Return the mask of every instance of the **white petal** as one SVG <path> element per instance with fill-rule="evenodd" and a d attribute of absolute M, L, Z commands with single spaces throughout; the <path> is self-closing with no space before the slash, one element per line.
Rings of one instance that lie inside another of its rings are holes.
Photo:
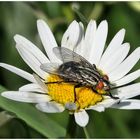
<path fill-rule="evenodd" d="M 140 77 L 140 70 L 138 70 L 136 71 L 131 73 L 116 81 L 113 82 L 117 85 L 115 86 L 119 86 L 127 84 L 135 80 Z"/>
<path fill-rule="evenodd" d="M 93 64 L 95 64 L 97 67 L 99 64 L 99 62 L 101 58 L 105 45 L 108 31 L 108 26 L 107 21 L 102 21 L 99 25 L 97 30 L 95 34 L 95 38 L 93 42 L 93 45 L 90 47 L 92 47 L 91 51 L 88 55 L 90 56 L 89 61 L 90 62 Z"/>
<path fill-rule="evenodd" d="M 108 74 L 114 69 L 118 66 L 119 66 L 120 63 L 124 60 L 128 53 L 130 48 L 130 45 L 127 43 L 123 43 L 125 44 L 121 45 L 121 48 L 120 48 L 113 53 L 110 57 L 104 64 L 101 69 L 107 74 Z"/>
<path fill-rule="evenodd" d="M 91 109 L 99 112 L 103 112 L 105 109 L 106 108 L 102 105 L 97 105 L 99 104 L 91 106 L 85 110 L 90 110 Z"/>
<path fill-rule="evenodd" d="M 63 47 L 65 47 L 72 50 L 75 48 L 75 45 L 76 47 L 81 40 L 81 34 L 80 30 L 81 30 L 78 22 L 74 20 L 69 26 L 65 33 L 64 34 L 62 38 L 61 45 Z"/>
<path fill-rule="evenodd" d="M 121 78 L 128 73 L 139 60 L 140 56 L 140 47 L 139 47 L 129 55 L 117 68 L 108 75 L 111 81 L 113 81 L 117 80 Z"/>
<path fill-rule="evenodd" d="M 101 67 L 110 59 L 110 55 L 111 57 L 113 53 L 114 55 L 114 53 L 118 48 L 119 50 L 119 46 L 120 48 L 123 41 L 125 33 L 125 30 L 123 29 L 121 29 L 114 37 L 108 46 L 103 55 L 100 62 L 99 67 Z"/>
<path fill-rule="evenodd" d="M 74 113 L 75 119 L 76 122 L 79 126 L 84 127 L 86 126 L 89 120 L 89 117 L 85 110 L 81 110 L 83 111 L 76 112 Z"/>
<path fill-rule="evenodd" d="M 30 83 L 32 84 L 27 84 L 19 88 L 19 91 L 24 92 L 36 92 L 45 93 L 45 91 L 41 89 L 39 85 L 34 83 Z"/>
<path fill-rule="evenodd" d="M 121 109 L 125 109 L 129 110 L 134 109 L 140 109 L 140 100 L 125 100 L 123 101 L 122 101 L 118 104 L 114 104 L 114 105 L 110 107 L 112 108 Z"/>
<path fill-rule="evenodd" d="M 40 103 L 36 105 L 36 108 L 43 112 L 51 113 L 55 113 L 62 112 L 64 111 L 64 107 L 60 104 L 55 102 L 49 102 L 45 103 Z"/>
<path fill-rule="evenodd" d="M 98 105 L 101 105 L 105 107 L 106 108 L 107 108 L 113 105 L 114 104 L 119 103 L 121 99 L 113 99 L 109 97 L 106 97 L 103 101 L 98 103 Z M 113 96 L 114 96 L 114 95 L 113 94 Z M 116 97 L 117 97 L 117 96 L 116 95 Z"/>
<path fill-rule="evenodd" d="M 51 100 L 49 96 L 47 95 L 40 94 L 28 92 L 24 92 L 14 91 L 8 91 L 4 92 L 1 94 L 2 96 L 12 100 L 23 102 L 32 103 L 34 103 L 47 102 Z"/>
<path fill-rule="evenodd" d="M 22 46 L 23 47 L 27 50 L 34 56 L 37 58 L 40 63 L 45 63 L 49 62 L 48 58 L 41 52 L 39 48 L 38 48 L 31 42 L 22 36 L 18 35 L 15 35 L 14 38 L 17 44 L 21 44 Z"/>
<path fill-rule="evenodd" d="M 33 76 L 29 73 L 25 71 L 10 65 L 4 63 L 0 63 L 0 67 L 2 67 L 20 76 L 31 82 L 35 82 L 35 80 Z"/>
<path fill-rule="evenodd" d="M 89 60 L 89 53 L 91 52 L 93 41 L 94 43 L 95 38 L 96 26 L 96 22 L 93 20 L 91 20 L 88 25 L 85 33 L 85 37 L 82 48 L 81 49 L 80 53 L 85 59 Z"/>
<path fill-rule="evenodd" d="M 34 74 L 33 73 L 34 78 L 40 87 L 44 92 L 48 92 L 46 84 L 42 81 L 38 75 Z"/>
<path fill-rule="evenodd" d="M 37 58 L 33 55 L 20 44 L 16 44 L 16 47 L 19 53 L 23 59 L 28 65 L 30 67 L 34 70 L 32 71 L 36 71 L 34 72 L 37 73 L 40 77 L 44 78 L 46 76 L 46 72 L 42 71 L 40 68 L 41 63 L 39 62 Z"/>
<path fill-rule="evenodd" d="M 59 61 L 57 57 L 55 55 L 52 50 L 53 50 L 53 48 L 58 46 L 52 33 L 48 25 L 42 20 L 37 20 L 37 26 L 40 38 L 41 38 L 42 42 L 43 45 L 50 60 L 50 61 L 54 62 L 58 62 Z"/>
<path fill-rule="evenodd" d="M 118 90 L 111 91 L 114 92 L 115 95 L 116 93 L 116 97 L 117 95 L 120 99 L 124 98 L 122 99 L 126 99 L 134 97 L 140 95 L 140 83 L 135 83 L 137 84 L 134 84 L 127 86 L 116 89 Z"/>
<path fill-rule="evenodd" d="M 83 23 L 79 22 L 80 31 L 80 35 L 79 39 L 80 37 L 79 41 L 80 40 L 76 47 L 74 49 L 75 52 L 81 55 L 82 55 L 84 44 L 84 27 Z"/>

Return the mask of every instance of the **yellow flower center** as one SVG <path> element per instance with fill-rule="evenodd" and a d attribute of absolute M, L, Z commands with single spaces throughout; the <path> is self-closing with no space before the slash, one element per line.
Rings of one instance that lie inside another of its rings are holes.
<path fill-rule="evenodd" d="M 64 106 L 68 103 L 75 103 L 77 108 L 80 109 L 81 109 L 91 106 L 89 105 L 94 105 L 98 102 L 101 102 L 103 98 L 102 95 L 100 95 L 96 93 L 95 94 L 91 88 L 84 87 L 76 88 L 76 95 L 74 95 L 74 85 L 70 83 L 60 82 L 59 84 L 59 81 L 65 81 L 58 76 L 54 75 L 51 75 L 45 79 L 45 82 L 47 82 L 48 94 L 53 98 L 51 99 L 59 103 L 64 105 Z M 57 82 L 55 83 L 48 84 L 51 82 Z M 104 94 L 103 92 L 102 94 Z"/>

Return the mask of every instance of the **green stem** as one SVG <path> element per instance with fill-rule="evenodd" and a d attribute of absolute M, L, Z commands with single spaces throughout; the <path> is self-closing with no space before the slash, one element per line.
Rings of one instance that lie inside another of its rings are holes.
<path fill-rule="evenodd" d="M 74 115 L 69 115 L 69 121 L 68 125 L 67 130 L 66 138 L 75 138 L 76 126 L 74 120 Z"/>
<path fill-rule="evenodd" d="M 89 133 L 88 132 L 86 128 L 87 127 L 83 127 L 84 132 L 87 139 L 90 139 Z"/>

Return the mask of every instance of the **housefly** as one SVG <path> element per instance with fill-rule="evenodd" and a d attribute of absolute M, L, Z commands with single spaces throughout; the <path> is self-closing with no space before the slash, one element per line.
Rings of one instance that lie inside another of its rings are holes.
<path fill-rule="evenodd" d="M 107 95 L 114 99 L 118 99 L 118 97 L 114 97 L 110 92 L 110 88 L 111 84 L 110 84 L 108 76 L 106 75 L 101 74 L 101 72 L 97 69 L 95 65 L 90 63 L 84 58 L 78 54 L 71 50 L 64 47 L 56 47 L 52 49 L 54 50 L 53 51 L 58 58 L 63 62 L 62 64 L 54 63 L 45 63 L 41 64 L 40 68 L 44 71 L 48 73 L 56 75 L 60 77 L 64 81 L 52 82 L 48 82 L 47 84 L 59 83 L 63 82 L 66 83 L 70 83 L 74 84 L 74 91 L 75 101 L 76 99 L 76 88 L 83 87 L 87 87 L 91 88 L 94 92 L 94 93 L 101 94 L 101 93 L 97 91 L 101 90 L 105 92 L 106 93 L 101 95 Z"/>

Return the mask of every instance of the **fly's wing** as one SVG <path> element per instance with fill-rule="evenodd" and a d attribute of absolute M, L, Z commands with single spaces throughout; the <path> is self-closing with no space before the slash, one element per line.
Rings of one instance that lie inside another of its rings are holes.
<path fill-rule="evenodd" d="M 59 68 L 61 64 L 55 63 L 44 63 L 40 65 L 40 68 L 44 71 L 50 74 L 57 75 L 61 77 L 63 77 L 67 78 L 69 76 L 62 73 L 58 73 L 58 71 L 57 71 Z"/>
<path fill-rule="evenodd" d="M 80 63 L 81 65 L 85 67 L 89 67 L 93 69 L 95 68 L 95 66 L 91 64 L 84 58 L 78 54 L 73 51 L 71 51 L 71 50 L 64 47 L 56 47 L 52 49 L 54 50 L 53 51 L 58 58 L 62 61 L 63 61 L 63 63 L 69 62 L 72 61 Z"/>
<path fill-rule="evenodd" d="M 52 49 L 54 50 L 53 51 L 58 58 L 64 63 L 72 61 L 77 62 L 81 65 L 80 66 L 76 65 L 75 68 L 76 66 L 77 70 L 78 68 L 81 73 L 82 71 L 86 73 L 88 72 L 89 73 L 90 71 L 90 74 L 93 78 L 96 74 L 97 77 L 100 77 L 100 74 L 97 69 L 95 65 L 93 63 L 93 65 L 86 60 L 85 58 L 78 54 L 73 51 L 71 51 L 71 50 L 64 47 L 56 47 Z"/>
<path fill-rule="evenodd" d="M 56 63 L 44 63 L 40 65 L 40 68 L 44 71 L 50 74 L 57 74 L 57 69 L 59 68 L 60 64 Z"/>

